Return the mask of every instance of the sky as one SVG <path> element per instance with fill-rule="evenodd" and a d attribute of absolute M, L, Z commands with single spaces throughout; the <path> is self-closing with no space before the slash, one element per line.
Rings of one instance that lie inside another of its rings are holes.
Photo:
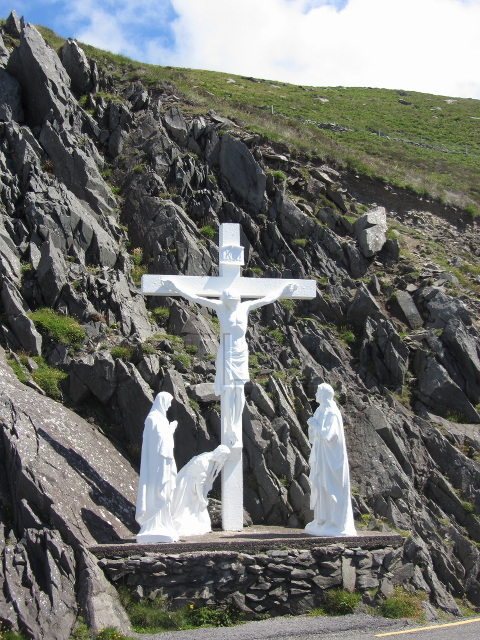
<path fill-rule="evenodd" d="M 307 86 L 349 86 L 399 89 L 457 97 L 480 98 L 480 0 L 0 0 L 0 17 L 6 18 L 12 9 L 29 22 L 49 27 L 59 34 L 147 63 L 220 71 Z"/>

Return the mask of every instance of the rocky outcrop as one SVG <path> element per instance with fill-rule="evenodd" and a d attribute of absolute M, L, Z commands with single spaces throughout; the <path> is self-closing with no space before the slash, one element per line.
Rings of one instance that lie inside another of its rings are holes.
<path fill-rule="evenodd" d="M 212 392 L 218 336 L 215 315 L 179 299 L 144 298 L 137 287 L 142 273 L 201 275 L 218 273 L 217 230 L 222 221 L 241 224 L 246 276 L 317 278 L 316 300 L 277 302 L 251 314 L 248 337 L 252 381 L 246 387 L 244 467 L 246 517 L 257 523 L 301 527 L 309 517 L 307 418 L 312 414 L 316 386 L 325 380 L 335 386 L 346 425 L 356 520 L 373 528 L 393 527 L 410 532 L 402 581 L 429 594 L 431 603 L 457 615 L 456 596 L 480 604 L 478 544 L 478 441 L 472 423 L 479 423 L 480 363 L 477 289 L 463 290 L 458 277 L 419 255 L 400 253 L 398 239 L 385 240 L 386 219 L 397 214 L 365 199 L 362 208 L 351 194 L 343 171 L 275 149 L 212 111 L 192 118 L 176 91 L 165 83 L 147 89 L 138 81 L 116 79 L 87 59 L 73 40 L 64 45 L 61 62 L 33 26 L 20 27 L 20 40 L 0 75 L 0 189 L 0 339 L 24 385 L 2 364 L 1 412 L 2 426 L 0 512 L 4 530 L 3 587 L 0 591 L 0 617 L 32 637 L 67 638 L 79 610 L 92 627 L 126 624 L 117 601 L 87 549 L 91 543 L 133 537 L 136 472 L 130 460 L 138 460 L 144 421 L 155 393 L 163 389 L 175 395 L 171 418 L 178 420 L 175 451 L 178 468 L 195 455 L 215 448 L 221 439 L 218 400 Z M 49 305 L 56 319 L 76 319 L 80 333 L 77 341 L 39 324 L 32 312 Z M 425 214 L 402 216 L 402 223 L 414 225 L 429 217 Z M 49 364 L 48 374 L 62 381 L 51 386 L 41 378 Z M 48 397 L 48 393 L 74 406 L 75 414 Z M 75 95 L 90 92 L 82 101 L 94 115 L 81 109 Z M 281 167 L 287 179 L 276 184 L 273 172 Z M 41 582 L 40 574 L 50 576 L 54 589 Z M 51 603 L 40 612 L 45 597 Z"/>

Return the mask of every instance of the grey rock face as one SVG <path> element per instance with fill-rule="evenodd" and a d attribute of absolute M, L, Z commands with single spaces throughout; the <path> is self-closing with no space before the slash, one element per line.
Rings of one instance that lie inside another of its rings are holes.
<path fill-rule="evenodd" d="M 90 65 L 84 52 L 73 39 L 68 39 L 64 44 L 61 51 L 61 60 L 71 80 L 71 85 L 72 91 L 78 95 L 85 94 L 93 88 L 92 75 Z"/>
<path fill-rule="evenodd" d="M 421 291 L 418 295 L 419 304 L 423 306 L 428 314 L 428 322 L 427 326 L 434 328 L 444 328 L 449 321 L 458 317 L 467 325 L 471 325 L 471 317 L 469 312 L 465 306 L 460 300 L 449 297 L 440 288 L 432 286 Z"/>
<path fill-rule="evenodd" d="M 379 305 L 363 283 L 357 290 L 353 301 L 348 309 L 347 316 L 348 320 L 353 324 L 359 326 L 363 326 L 368 316 L 369 317 L 378 317 L 382 314 Z"/>
<path fill-rule="evenodd" d="M 13 120 L 20 123 L 23 122 L 24 116 L 21 100 L 21 89 L 18 81 L 5 71 L 4 69 L 0 68 L 0 121 L 6 121 Z"/>
<path fill-rule="evenodd" d="M 480 417 L 463 392 L 452 380 L 445 369 L 439 363 L 434 357 L 430 356 L 421 350 L 416 351 L 415 366 L 418 379 L 418 394 L 420 399 L 426 404 L 434 409 L 444 411 L 454 411 L 465 417 L 467 421 L 474 423 L 480 423 Z"/>
<path fill-rule="evenodd" d="M 404 291 L 398 291 L 396 294 L 396 300 L 403 314 L 409 325 L 413 330 L 418 329 L 423 325 L 423 321 L 418 311 L 412 298 L 408 292 Z"/>
<path fill-rule="evenodd" d="M 40 142 L 49 155 L 59 179 L 79 198 L 85 201 L 98 214 L 109 213 L 116 203 L 110 190 L 102 178 L 94 158 L 86 153 L 79 145 L 79 140 L 67 131 L 58 131 L 56 127 L 47 122 L 42 128 L 40 135 Z"/>
<path fill-rule="evenodd" d="M 266 185 L 266 176 L 244 143 L 231 137 L 226 133 L 221 139 L 219 159 L 219 164 L 221 173 L 233 191 L 243 200 L 258 209 L 262 208 Z"/>
<path fill-rule="evenodd" d="M 408 349 L 397 334 L 393 326 L 388 320 L 380 318 L 377 322 L 371 318 L 367 318 L 365 329 L 365 334 L 360 353 L 360 361 L 368 368 L 372 363 L 379 379 L 388 386 L 392 386 L 397 389 L 402 387 L 406 370 L 408 366 Z"/>
<path fill-rule="evenodd" d="M 9 53 L 6 47 L 5 47 L 3 39 L 1 35 L 0 36 L 0 67 L 5 67 L 8 61 Z"/>
<path fill-rule="evenodd" d="M 356 221 L 354 226 L 355 234 L 358 240 L 361 251 L 367 257 L 371 257 L 380 251 L 386 242 L 386 235 L 387 227 L 386 212 L 384 207 L 376 207 L 362 216 Z"/>
<path fill-rule="evenodd" d="M 15 49 L 10 56 L 6 70 L 18 80 L 22 88 L 27 120 L 33 124 L 42 124 L 49 116 L 63 121 L 69 111 L 73 109 L 74 101 L 70 89 L 70 79 L 55 52 L 46 45 L 42 37 L 33 25 L 27 24 L 20 34 L 20 46 Z"/>
<path fill-rule="evenodd" d="M 82 584 L 82 596 L 78 595 L 77 571 L 85 572 L 85 564 L 76 565 L 75 552 L 88 555 L 83 546 L 130 536 L 136 529 L 134 510 L 137 474 L 118 451 L 99 431 L 59 404 L 35 392 L 19 382 L 6 364 L 2 350 L 0 354 L 0 406 L 2 414 L 3 445 L 0 466 L 2 478 L 8 468 L 8 484 L 4 484 L 2 500 L 11 505 L 23 539 L 17 544 L 8 544 L 4 551 L 3 568 L 3 590 L 13 604 L 13 623 L 33 637 L 67 640 L 71 635 L 80 603 L 87 622 L 113 620 L 112 610 L 118 612 L 119 623 L 123 622 L 115 594 L 103 584 L 101 575 L 95 575 L 95 568 L 90 560 L 89 575 Z"/>
<path fill-rule="evenodd" d="M 66 275 L 66 265 L 62 253 L 56 248 L 52 242 L 46 240 L 41 247 L 41 256 L 37 271 L 38 282 L 45 302 L 48 306 L 53 306 L 58 299 L 67 280 Z"/>
<path fill-rule="evenodd" d="M 15 10 L 12 10 L 5 22 L 4 26 L 5 32 L 9 35 L 14 38 L 19 38 L 21 34 L 23 25 L 22 26 L 23 18 L 19 19 L 17 14 Z"/>

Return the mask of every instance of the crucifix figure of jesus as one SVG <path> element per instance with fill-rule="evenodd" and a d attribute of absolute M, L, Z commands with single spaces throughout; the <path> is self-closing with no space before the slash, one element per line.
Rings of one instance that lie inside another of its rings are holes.
<path fill-rule="evenodd" d="M 142 294 L 181 296 L 191 301 L 215 310 L 220 322 L 220 344 L 216 360 L 215 392 L 221 398 L 221 442 L 230 448 L 230 454 L 222 470 L 222 526 L 224 530 L 234 531 L 243 529 L 242 423 L 242 416 L 245 403 L 244 384 L 249 380 L 248 363 L 248 346 L 245 338 L 249 312 L 281 298 L 312 299 L 316 294 L 316 282 L 311 280 L 275 279 L 269 278 L 261 279 L 240 277 L 240 269 L 243 264 L 243 248 L 240 244 L 240 225 L 227 223 L 220 226 L 219 258 L 220 276 L 157 276 L 143 275 L 142 280 Z"/>

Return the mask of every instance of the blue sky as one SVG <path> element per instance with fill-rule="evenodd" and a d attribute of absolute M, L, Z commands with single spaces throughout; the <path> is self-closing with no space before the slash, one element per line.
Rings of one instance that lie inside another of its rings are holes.
<path fill-rule="evenodd" d="M 441 95 L 480 98 L 480 74 L 477 69 L 480 58 L 480 0 L 241 0 L 39 0 L 0 0 L 0 16 L 5 18 L 13 8 L 28 21 L 50 27 L 62 36 L 69 37 L 143 61 L 158 64 L 224 71 L 230 73 L 314 86 L 365 86 L 422 91 Z"/>

